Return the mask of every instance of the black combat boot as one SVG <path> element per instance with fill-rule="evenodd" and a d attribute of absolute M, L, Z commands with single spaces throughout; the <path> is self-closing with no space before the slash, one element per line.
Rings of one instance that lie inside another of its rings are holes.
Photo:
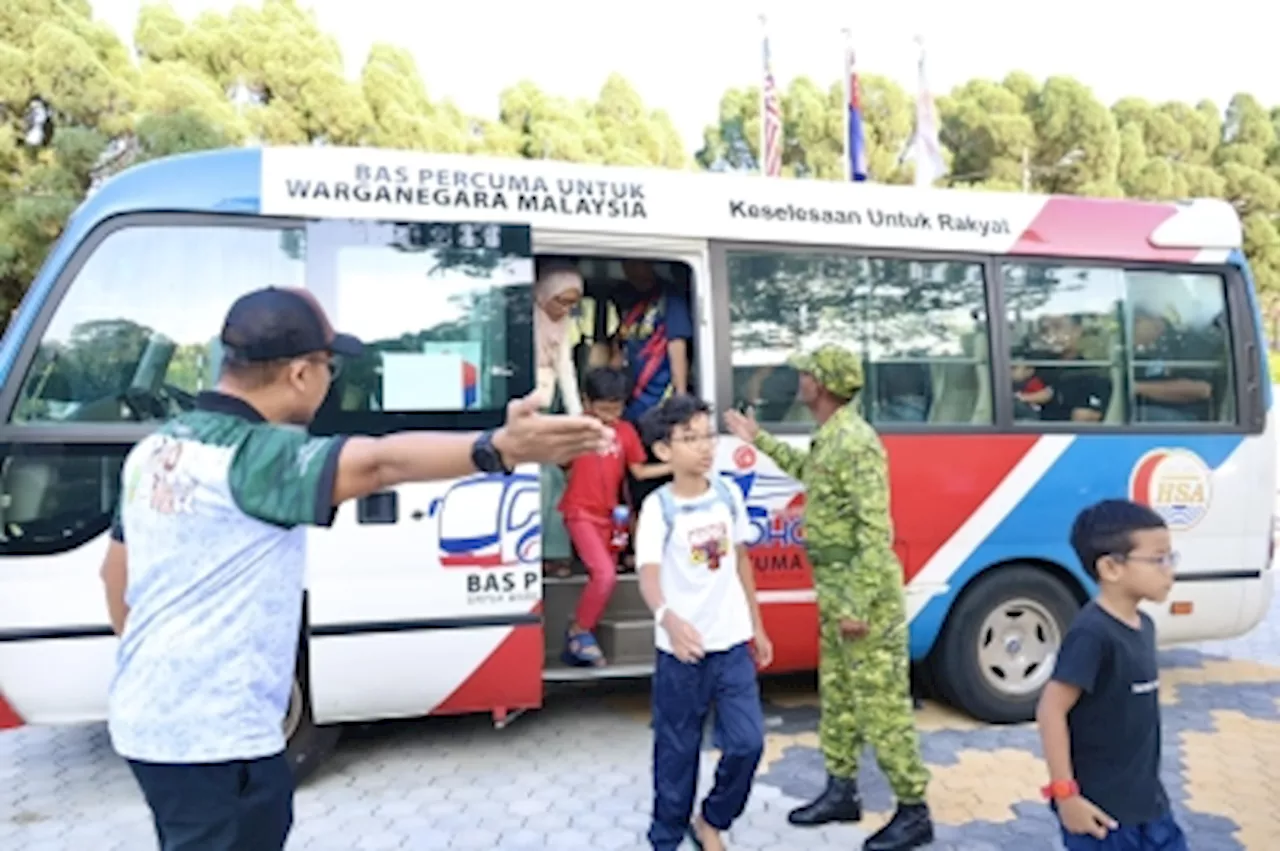
<path fill-rule="evenodd" d="M 928 806 L 924 802 L 915 804 L 900 804 L 893 818 L 884 827 L 868 838 L 863 847 L 864 851 L 908 851 L 930 843 L 934 840 L 934 830 Z"/>
<path fill-rule="evenodd" d="M 835 822 L 858 822 L 862 815 L 861 801 L 858 792 L 856 779 L 844 779 L 830 776 L 825 790 L 811 803 L 793 810 L 788 816 L 789 823 L 796 826 L 815 826 Z"/>

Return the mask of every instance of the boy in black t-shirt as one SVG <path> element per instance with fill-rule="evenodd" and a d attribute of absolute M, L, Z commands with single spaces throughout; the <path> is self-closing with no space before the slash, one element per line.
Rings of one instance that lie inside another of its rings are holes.
<path fill-rule="evenodd" d="M 1053 675 L 1040 700 L 1036 715 L 1051 781 L 1043 790 L 1059 817 L 1066 851 L 1188 851 L 1186 839 L 1171 813 L 1169 800 L 1160 779 L 1161 738 L 1155 633 L 1153 620 L 1137 608 L 1143 600 L 1164 601 L 1171 589 L 1177 559 L 1165 521 L 1151 509 L 1125 500 L 1107 500 L 1081 511 L 1072 528 L 1071 543 L 1086 570 L 1101 586 L 1097 598 L 1082 609 L 1065 637 Z"/>

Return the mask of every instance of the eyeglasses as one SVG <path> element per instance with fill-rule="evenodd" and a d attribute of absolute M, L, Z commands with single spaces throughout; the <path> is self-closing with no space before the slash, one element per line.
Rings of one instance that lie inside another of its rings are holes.
<path fill-rule="evenodd" d="M 1123 555 L 1117 554 L 1116 558 L 1121 561 L 1133 561 L 1155 565 L 1159 567 L 1172 570 L 1177 568 L 1180 561 L 1180 553 L 1176 552 L 1170 552 L 1160 556 L 1151 556 Z"/>
<path fill-rule="evenodd" d="M 671 438 L 671 443 L 681 443 L 693 445 L 713 445 L 717 442 L 719 435 L 715 433 L 706 433 L 702 434 L 686 434 Z"/>

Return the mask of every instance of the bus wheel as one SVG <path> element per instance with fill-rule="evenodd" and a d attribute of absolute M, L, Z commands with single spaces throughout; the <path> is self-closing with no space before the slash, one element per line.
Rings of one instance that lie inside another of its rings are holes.
<path fill-rule="evenodd" d="M 337 726 L 319 726 L 314 723 L 309 697 L 309 691 L 300 675 L 295 675 L 292 686 L 289 703 L 283 723 L 286 742 L 286 757 L 293 770 L 296 783 L 301 784 L 326 760 L 333 750 L 341 734 L 341 728 Z"/>
<path fill-rule="evenodd" d="M 992 723 L 1016 723 L 1033 720 L 1038 696 L 1051 674 L 1062 639 L 1080 604 L 1069 587 L 1047 572 L 1030 566 L 1013 566 L 997 570 L 964 592 L 950 615 L 938 649 L 935 672 L 949 701 L 975 718 Z"/>

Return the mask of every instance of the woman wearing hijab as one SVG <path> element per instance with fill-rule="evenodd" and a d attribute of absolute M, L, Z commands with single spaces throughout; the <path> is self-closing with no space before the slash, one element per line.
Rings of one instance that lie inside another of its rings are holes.
<path fill-rule="evenodd" d="M 534 288 L 534 319 L 537 389 L 546 410 L 560 408 L 572 415 L 581 414 L 582 410 L 577 373 L 574 361 L 571 334 L 574 310 L 583 296 L 585 283 L 574 265 L 555 265 L 543 270 Z M 566 483 L 564 470 L 554 465 L 544 465 L 541 470 L 542 540 L 543 562 L 555 576 L 565 577 L 570 574 L 571 547 L 569 538 L 557 505 Z"/>

